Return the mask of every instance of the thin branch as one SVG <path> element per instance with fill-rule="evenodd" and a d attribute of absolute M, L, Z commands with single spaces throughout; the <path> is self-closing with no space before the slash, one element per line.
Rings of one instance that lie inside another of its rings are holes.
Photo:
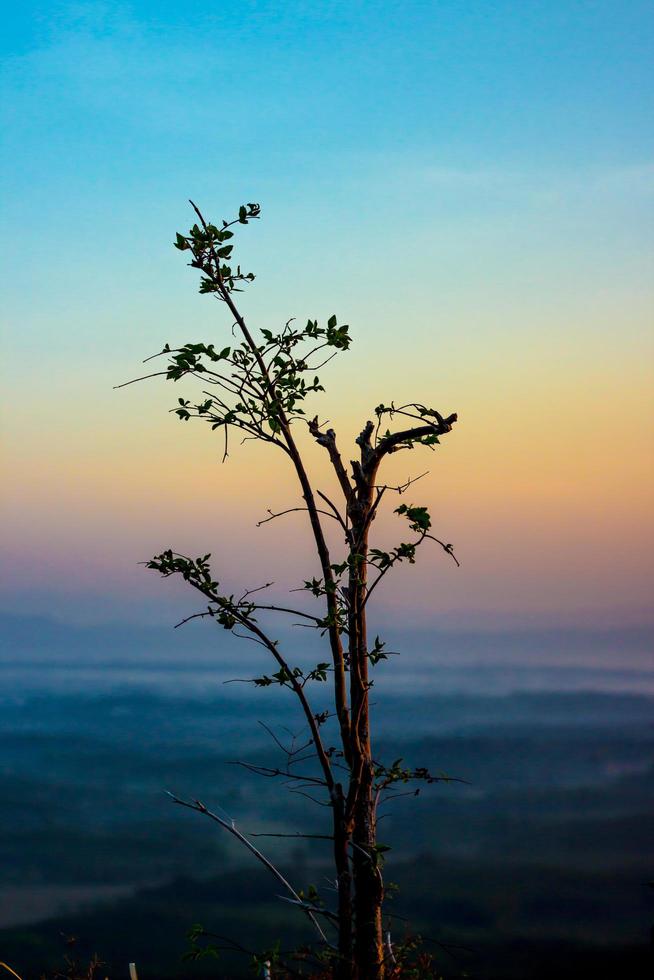
<path fill-rule="evenodd" d="M 4 962 L 0 961 L 0 967 L 4 968 L 7 971 L 14 976 L 18 980 L 22 980 L 18 973 L 15 972 L 9 965 Z"/>
<path fill-rule="evenodd" d="M 260 610 L 280 612 L 299 616 L 303 618 L 311 620 L 315 623 L 320 624 L 323 620 L 319 617 L 295 609 L 273 605 L 257 605 L 255 609 Z"/>
<path fill-rule="evenodd" d="M 174 630 L 184 625 L 190 621 L 196 619 L 200 618 L 213 617 L 213 613 L 209 610 L 207 611 L 193 614 L 183 619 L 174 625 Z"/>
<path fill-rule="evenodd" d="M 266 583 L 262 586 L 251 589 L 244 592 L 238 601 L 240 605 L 247 597 L 261 591 L 263 591 L 275 584 L 271 581 Z"/>
<path fill-rule="evenodd" d="M 250 635 L 237 632 L 236 629 L 232 629 L 232 634 L 238 638 L 246 640 L 260 646 L 264 649 L 268 650 L 268 646 L 260 639 L 255 636 L 250 636 Z M 228 684 L 228 681 L 223 682 Z"/>
<path fill-rule="evenodd" d="M 447 555 L 449 555 L 459 568 L 460 564 L 453 551 L 453 546 L 444 542 L 427 532 L 423 532 L 420 537 L 415 543 L 416 548 L 420 546 L 426 539 L 432 540 L 441 546 Z M 393 558 L 379 573 L 377 577 L 369 587 L 362 605 L 366 605 L 372 593 L 382 579 L 396 564 L 401 559 L 397 558 Z"/>
<path fill-rule="evenodd" d="M 112 387 L 114 391 L 141 381 L 160 376 L 165 375 L 169 372 L 165 371 L 160 371 L 148 375 L 133 379 Z"/>
<path fill-rule="evenodd" d="M 166 347 L 158 352 L 143 359 L 141 363 L 147 363 L 152 360 L 160 357 L 166 354 L 173 353 L 177 353 L 181 350 L 178 348 L 172 348 Z"/>
<path fill-rule="evenodd" d="M 401 495 L 412 485 L 429 474 L 428 470 L 415 477 L 410 478 L 402 484 L 396 486 L 392 486 L 387 484 L 383 485 L 382 490 L 388 490 L 397 493 Z"/>
<path fill-rule="evenodd" d="M 286 755 L 290 754 L 289 752 L 273 731 L 264 721 L 258 720 L 258 723 L 268 734 L 282 751 Z"/>
<path fill-rule="evenodd" d="M 293 507 L 276 513 L 269 509 L 267 509 L 268 517 L 257 522 L 255 526 L 259 527 L 266 523 L 271 521 L 276 518 L 295 512 L 309 512 L 309 508 L 305 507 Z M 340 518 L 335 517 L 334 514 L 316 508 L 316 512 L 323 515 L 339 521 L 341 523 Z M 320 490 L 316 492 L 320 494 Z"/>
<path fill-rule="evenodd" d="M 443 550 L 450 556 L 455 563 L 457 567 L 460 567 L 460 563 L 456 557 L 453 550 L 453 545 L 449 543 L 446 543 L 431 534 L 427 534 L 426 537 L 440 545 Z"/>
<path fill-rule="evenodd" d="M 289 792 L 302 796 L 307 799 L 313 803 L 322 807 L 331 807 L 333 804 L 322 801 L 299 789 L 290 789 Z"/>
<path fill-rule="evenodd" d="M 321 908 L 310 903 L 305 902 L 300 899 L 290 899 L 284 896 L 276 896 L 281 899 L 281 900 L 297 906 L 308 913 L 319 914 L 338 924 L 339 920 L 337 915 L 329 910 Z"/>
<path fill-rule="evenodd" d="M 242 833 L 238 829 L 233 821 L 229 822 L 210 810 L 198 800 L 190 802 L 182 799 L 169 792 L 168 794 L 174 803 L 202 814 L 217 823 L 238 840 L 266 867 L 291 895 L 295 901 L 302 903 L 302 899 L 284 876 L 260 850 Z M 321 938 L 327 945 L 331 945 L 311 909 L 304 909 L 309 917 Z"/>
<path fill-rule="evenodd" d="M 288 679 L 288 685 L 297 696 L 308 724 L 322 770 L 331 796 L 333 797 L 335 785 L 331 770 L 329 759 L 325 752 L 318 726 L 302 685 L 291 671 L 287 662 L 279 651 L 277 643 L 271 640 L 259 625 L 232 603 L 221 596 L 217 596 L 212 588 L 206 585 L 191 581 L 190 585 L 211 601 L 223 608 L 227 608 L 236 621 L 252 636 L 244 637 L 258 642 L 270 652 Z"/>
<path fill-rule="evenodd" d="M 332 360 L 333 358 L 337 356 L 338 352 L 339 351 L 335 351 L 318 364 L 314 366 L 315 365 L 308 366 L 308 370 L 313 371 L 319 370 Z M 308 354 L 307 358 L 312 355 Z"/>
<path fill-rule="evenodd" d="M 352 541 L 351 532 L 347 524 L 346 520 L 344 520 L 338 509 L 332 501 L 321 491 L 316 490 L 317 494 L 325 501 L 332 510 L 335 517 L 343 528 L 347 542 L 351 545 Z"/>
<path fill-rule="evenodd" d="M 365 521 L 362 528 L 361 534 L 365 534 L 373 521 L 377 510 L 386 490 L 389 489 L 385 486 L 377 488 L 376 497 L 369 510 Z"/>
<path fill-rule="evenodd" d="M 317 839 L 320 840 L 333 841 L 334 839 L 333 835 L 309 834 L 305 834 L 300 832 L 290 833 L 256 833 L 250 832 L 249 837 L 256 837 L 287 838 Z"/>
<path fill-rule="evenodd" d="M 260 765 L 249 763 L 242 761 L 236 760 L 227 763 L 231 765 L 236 765 L 241 767 L 252 773 L 270 778 L 282 776 L 293 781 L 297 781 L 309 783 L 320 786 L 326 786 L 325 780 L 314 777 L 301 774 L 297 774 L 277 768 L 272 768 Z"/>

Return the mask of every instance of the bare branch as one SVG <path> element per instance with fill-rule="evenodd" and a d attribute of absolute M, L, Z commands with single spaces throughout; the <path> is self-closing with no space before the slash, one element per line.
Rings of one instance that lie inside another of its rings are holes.
<path fill-rule="evenodd" d="M 450 556 L 455 563 L 457 567 L 460 567 L 460 563 L 456 557 L 453 550 L 453 545 L 450 543 L 446 543 L 437 538 L 431 534 L 427 534 L 426 537 L 440 545 L 443 550 Z"/>
<path fill-rule="evenodd" d="M 429 474 L 428 470 L 415 477 L 409 478 L 402 484 L 396 486 L 392 486 L 387 484 L 383 485 L 380 489 L 386 491 L 386 490 L 395 492 L 401 495 L 412 485 Z"/>
<path fill-rule="evenodd" d="M 129 381 L 113 386 L 113 390 L 117 390 L 133 384 L 159 376 L 166 375 L 168 371 L 160 371 L 148 375 L 133 379 Z"/>
<path fill-rule="evenodd" d="M 261 765 L 249 763 L 242 761 L 236 760 L 228 763 L 231 765 L 237 765 L 255 774 L 269 778 L 273 778 L 281 776 L 291 781 L 298 781 L 320 786 L 326 786 L 325 780 L 306 775 L 294 773 L 277 768 L 268 767 Z"/>
<path fill-rule="evenodd" d="M 279 739 L 274 732 L 267 724 L 260 720 L 259 719 L 258 723 L 269 735 L 284 754 L 289 755 L 290 753 Z"/>
<path fill-rule="evenodd" d="M 249 596 L 259 592 L 265 590 L 275 584 L 271 581 L 264 584 L 264 585 L 245 591 L 241 596 L 239 600 L 239 604 L 245 600 Z"/>
<path fill-rule="evenodd" d="M 317 906 L 299 899 L 291 899 L 284 896 L 276 896 L 281 899 L 281 900 L 297 906 L 307 912 L 310 913 L 323 915 L 332 921 L 338 924 L 338 916 L 329 910 L 321 908 Z"/>
<path fill-rule="evenodd" d="M 444 542 L 426 531 L 421 533 L 419 538 L 413 545 L 417 549 L 424 541 L 428 539 L 433 541 L 440 545 L 447 555 L 452 559 L 459 568 L 460 564 L 453 551 L 453 545 Z M 364 606 L 368 601 L 370 596 L 379 583 L 383 578 L 399 561 L 399 557 L 394 557 L 379 573 L 377 577 L 368 588 L 364 601 Z"/>
<path fill-rule="evenodd" d="M 290 883 L 263 853 L 242 833 L 238 830 L 233 820 L 229 822 L 210 810 L 201 802 L 197 800 L 191 802 L 183 800 L 169 792 L 168 794 L 174 803 L 202 814 L 218 824 L 231 834 L 251 852 L 257 860 L 261 862 L 287 890 L 295 901 L 302 904 L 302 900 Z M 324 943 L 331 945 L 311 909 L 304 909 L 312 922 Z"/>
<path fill-rule="evenodd" d="M 318 624 L 322 623 L 322 618 L 291 608 L 283 607 L 275 605 L 258 605 L 255 607 L 259 610 L 263 610 L 286 613 L 292 615 L 296 615 L 306 619 L 312 620 L 314 623 Z"/>
<path fill-rule="evenodd" d="M 353 493 L 353 489 L 349 479 L 341 457 L 336 446 L 336 436 L 333 429 L 328 429 L 324 434 L 319 430 L 318 416 L 308 422 L 309 431 L 318 444 L 326 448 L 345 498 L 348 503 Z"/>
<path fill-rule="evenodd" d="M 351 532 L 347 524 L 346 520 L 344 520 L 335 504 L 321 491 L 317 490 L 317 494 L 325 501 L 332 510 L 336 518 L 342 527 L 344 531 L 347 543 L 351 543 Z"/>
<path fill-rule="evenodd" d="M 333 835 L 307 834 L 299 832 L 291 833 L 258 833 L 250 832 L 248 836 L 253 837 L 289 838 L 294 839 L 298 838 L 305 839 L 312 839 L 332 841 L 334 840 Z"/>
<path fill-rule="evenodd" d="M 269 522 L 276 518 L 296 512 L 309 512 L 308 507 L 293 507 L 276 513 L 269 509 L 266 511 L 270 516 L 256 523 L 257 528 Z M 341 520 L 337 516 L 324 510 L 316 509 L 316 512 L 323 515 L 331 518 L 335 520 Z M 321 496 L 320 491 L 317 491 Z"/>
<path fill-rule="evenodd" d="M 208 611 L 193 614 L 183 619 L 174 625 L 174 629 L 176 629 L 195 619 L 204 618 L 213 616 L 213 614 L 210 610 L 206 610 Z"/>

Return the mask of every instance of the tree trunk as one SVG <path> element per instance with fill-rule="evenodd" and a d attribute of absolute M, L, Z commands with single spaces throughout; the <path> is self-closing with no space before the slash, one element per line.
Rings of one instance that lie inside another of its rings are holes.
<path fill-rule="evenodd" d="M 337 872 L 338 906 L 338 957 L 335 963 L 334 974 L 335 980 L 351 980 L 353 973 L 353 952 L 352 935 L 353 929 L 352 882 L 348 850 L 349 843 L 345 818 L 345 804 L 341 785 L 337 784 L 335 797 L 333 801 L 334 855 Z"/>
<path fill-rule="evenodd" d="M 370 737 L 367 632 L 365 604 L 367 589 L 368 516 L 372 498 L 372 487 L 359 487 L 358 508 L 354 513 L 353 528 L 356 545 L 350 570 L 348 596 L 350 605 L 349 640 L 351 687 L 351 715 L 353 731 L 353 770 L 356 793 L 352 816 L 352 862 L 354 885 L 354 963 L 356 980 L 382 980 L 385 971 L 382 926 L 383 884 L 376 847 L 376 818 L 373 782 L 374 772 Z"/>
<path fill-rule="evenodd" d="M 382 926 L 383 883 L 376 848 L 376 824 L 372 794 L 372 766 L 370 763 L 362 780 L 353 836 L 354 851 L 353 864 L 355 887 L 355 941 L 354 954 L 357 980 L 382 980 L 385 971 Z"/>

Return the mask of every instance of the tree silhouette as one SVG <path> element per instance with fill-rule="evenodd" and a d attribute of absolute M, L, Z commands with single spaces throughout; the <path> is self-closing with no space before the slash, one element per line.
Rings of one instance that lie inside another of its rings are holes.
<path fill-rule="evenodd" d="M 303 504 L 277 514 L 270 511 L 266 522 L 294 510 L 306 512 L 317 559 L 316 575 L 302 586 L 318 607 L 310 611 L 263 602 L 258 589 L 237 597 L 222 588 L 212 572 L 209 554 L 193 558 L 167 549 L 146 564 L 166 577 L 179 575 L 204 598 L 205 607 L 191 618 L 208 617 L 236 635 L 254 640 L 268 652 L 274 669 L 252 681 L 257 688 L 278 685 L 292 691 L 304 717 L 308 737 L 301 747 L 285 745 L 272 733 L 286 760 L 281 768 L 249 767 L 265 775 L 283 777 L 313 794 L 320 793 L 331 814 L 331 840 L 337 887 L 337 907 L 329 910 L 316 893 L 296 891 L 250 840 L 199 801 L 175 800 L 216 820 L 237 836 L 278 877 L 299 909 L 310 917 L 318 933 L 317 951 L 325 969 L 335 978 L 369 980 L 398 975 L 397 959 L 390 938 L 385 939 L 382 926 L 384 848 L 377 840 L 377 807 L 393 787 L 415 780 L 432 782 L 449 777 L 432 775 L 427 769 L 382 764 L 372 752 L 370 691 L 374 666 L 388 657 L 382 639 L 368 640 L 369 605 L 381 580 L 402 563 L 415 563 L 420 546 L 432 541 L 456 562 L 452 546 L 434 535 L 430 513 L 425 506 L 401 503 L 393 511 L 408 524 L 408 537 L 389 550 L 371 547 L 370 536 L 374 519 L 393 494 L 404 494 L 415 480 L 393 487 L 380 476 L 387 456 L 417 447 L 435 449 L 457 420 L 456 414 L 445 415 L 422 403 L 378 405 L 360 432 L 348 470 L 339 450 L 335 431 L 304 410 L 307 399 L 324 390 L 316 372 L 336 354 L 349 350 L 350 330 L 332 315 L 324 326 L 311 319 L 300 329 L 290 319 L 277 334 L 265 328 L 253 333 L 236 304 L 236 294 L 255 279 L 232 262 L 234 229 L 261 217 L 259 204 L 241 205 L 237 218 L 214 225 L 192 204 L 198 220 L 186 235 L 177 234 L 175 246 L 190 257 L 190 265 L 200 273 L 200 292 L 223 302 L 234 325 L 235 342 L 225 345 L 199 342 L 172 349 L 167 343 L 157 356 L 167 358 L 166 368 L 146 377 L 162 376 L 173 383 L 192 375 L 203 386 L 199 399 L 179 398 L 175 411 L 180 420 L 198 419 L 223 435 L 225 459 L 233 432 L 267 444 L 285 455 L 297 478 Z M 329 654 L 310 669 L 295 666 L 265 620 L 272 612 L 297 617 L 324 637 Z M 339 495 L 335 500 L 313 484 L 300 442 L 301 435 L 313 440 L 327 452 Z M 312 687 L 331 684 L 331 710 L 317 711 L 311 701 Z M 325 521 L 336 522 L 345 545 L 337 560 L 331 555 Z"/>

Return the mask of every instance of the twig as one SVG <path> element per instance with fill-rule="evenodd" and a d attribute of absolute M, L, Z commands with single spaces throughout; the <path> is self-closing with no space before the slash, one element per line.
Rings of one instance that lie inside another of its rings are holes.
<path fill-rule="evenodd" d="M 159 376 L 165 375 L 169 372 L 165 371 L 160 371 L 148 375 L 133 379 L 115 386 L 113 386 L 113 390 L 117 390 L 130 385 L 136 383 L 153 378 Z"/>
<path fill-rule="evenodd" d="M 289 882 L 264 854 L 243 834 L 238 830 L 233 820 L 229 822 L 207 808 L 204 804 L 197 800 L 191 802 L 183 800 L 168 791 L 169 796 L 176 804 L 203 814 L 225 829 L 244 845 L 274 876 L 289 892 L 297 902 L 302 902 L 300 897 Z M 327 945 L 331 945 L 311 910 L 306 910 L 308 916 L 322 939 Z"/>
<path fill-rule="evenodd" d="M 257 522 L 255 527 L 259 527 L 269 522 L 276 518 L 295 512 L 309 512 L 309 509 L 305 507 L 292 507 L 277 513 L 267 508 L 268 517 Z M 316 509 L 316 512 L 335 520 L 339 519 L 331 513 L 320 509 Z M 316 492 L 320 494 L 320 490 Z"/>
<path fill-rule="evenodd" d="M 15 972 L 9 965 L 4 962 L 0 961 L 0 967 L 4 968 L 7 971 L 14 976 L 18 980 L 22 980 L 18 973 Z"/>
<path fill-rule="evenodd" d="M 260 610 L 272 611 L 286 613 L 299 616 L 303 618 L 312 620 L 316 623 L 320 623 L 322 622 L 321 618 L 295 609 L 273 605 L 257 605 L 256 608 Z M 301 592 L 305 590 L 297 590 Z"/>
<path fill-rule="evenodd" d="M 322 786 L 326 785 L 325 780 L 316 777 L 305 775 L 292 773 L 278 768 L 272 768 L 237 760 L 228 761 L 228 764 L 239 766 L 255 774 L 263 776 L 267 778 L 273 778 L 281 776 L 285 777 L 291 781 L 298 781 L 310 783 L 313 785 Z"/>
<path fill-rule="evenodd" d="M 460 563 L 456 557 L 453 550 L 453 545 L 448 543 L 446 544 L 441 540 L 430 534 L 427 534 L 426 537 L 440 545 L 445 552 L 449 555 L 458 567 L 460 567 Z"/>
<path fill-rule="evenodd" d="M 238 601 L 239 605 L 249 596 L 258 592 L 263 591 L 275 584 L 271 581 L 266 583 L 262 586 L 251 589 L 244 592 Z"/>
<path fill-rule="evenodd" d="M 347 542 L 351 544 L 351 532 L 335 504 L 321 491 L 317 490 L 317 495 L 323 499 L 333 511 L 336 518 L 342 527 L 345 533 Z"/>
<path fill-rule="evenodd" d="M 212 617 L 213 613 L 210 611 L 205 611 L 200 613 L 196 613 L 186 617 L 174 625 L 174 629 L 176 629 L 195 619 L 200 618 Z"/>
<path fill-rule="evenodd" d="M 300 899 L 291 899 L 284 896 L 276 896 L 281 900 L 297 906 L 308 912 L 323 915 L 338 924 L 338 916 L 329 910 L 320 908 L 314 905 L 307 903 Z"/>
<path fill-rule="evenodd" d="M 305 834 L 300 832 L 290 833 L 262 833 L 264 832 L 254 833 L 250 832 L 249 836 L 254 837 L 288 838 L 297 839 L 297 838 L 306 839 L 314 839 L 332 841 L 334 840 L 333 835 L 309 834 Z"/>
<path fill-rule="evenodd" d="M 426 471 L 415 477 L 407 479 L 404 483 L 396 486 L 384 485 L 381 489 L 395 492 L 401 495 L 413 484 L 428 475 L 430 471 Z"/>

